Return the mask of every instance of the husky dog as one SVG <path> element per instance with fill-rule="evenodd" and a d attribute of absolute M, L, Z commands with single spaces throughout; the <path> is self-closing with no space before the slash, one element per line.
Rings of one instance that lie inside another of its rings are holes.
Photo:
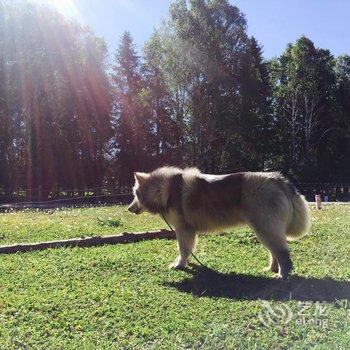
<path fill-rule="evenodd" d="M 202 233 L 219 230 L 241 224 L 247 224 L 253 228 L 259 240 L 270 253 L 270 263 L 267 269 L 278 274 L 278 278 L 286 279 L 292 268 L 292 263 L 286 240 L 292 240 L 305 234 L 310 229 L 310 215 L 306 200 L 291 184 L 287 179 L 277 172 L 245 172 L 222 175 L 213 175 L 203 174 L 196 168 L 181 169 L 174 167 L 162 167 L 150 173 L 134 173 L 135 183 L 133 190 L 134 198 L 128 210 L 136 214 L 146 211 L 163 216 L 175 229 L 178 244 L 179 256 L 169 268 L 182 268 L 187 265 L 188 259 L 194 248 L 197 233 Z"/>

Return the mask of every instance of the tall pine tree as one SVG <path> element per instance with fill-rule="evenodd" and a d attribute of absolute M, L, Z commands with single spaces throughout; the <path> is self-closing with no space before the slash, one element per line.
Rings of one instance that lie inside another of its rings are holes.
<path fill-rule="evenodd" d="M 162 68 L 162 57 L 164 53 L 161 45 L 159 36 L 155 33 L 144 48 L 144 56 L 145 62 L 143 66 L 143 73 L 145 81 L 146 91 L 144 96 L 144 100 L 152 125 L 152 154 L 154 155 L 152 163 L 153 166 L 160 166 L 174 164 L 181 165 L 183 149 L 182 148 L 183 140 L 181 126 L 181 120 L 176 118 L 175 103 L 174 99 L 166 82 Z"/>
<path fill-rule="evenodd" d="M 133 180 L 132 173 L 136 171 L 147 170 L 150 168 L 149 161 L 151 139 L 150 141 L 151 123 L 146 110 L 142 104 L 142 96 L 144 89 L 144 84 L 141 72 L 141 67 L 140 62 L 135 50 L 132 38 L 129 32 L 125 32 L 122 37 L 116 55 L 116 62 L 112 79 L 115 89 L 114 118 L 114 127 L 115 133 L 114 142 L 111 146 L 116 155 L 116 171 L 121 184 L 131 184 Z"/>

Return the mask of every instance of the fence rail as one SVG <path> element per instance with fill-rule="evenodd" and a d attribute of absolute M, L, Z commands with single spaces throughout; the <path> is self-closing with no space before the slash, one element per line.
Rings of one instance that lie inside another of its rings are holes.
<path fill-rule="evenodd" d="M 34 189 L 20 189 L 13 191 L 7 191 L 0 189 L 0 203 L 27 202 L 47 202 L 59 200 L 71 199 L 80 200 L 78 199 L 98 198 L 96 197 L 104 198 L 123 195 L 131 195 L 130 187 L 125 187 L 111 188 L 101 187 L 99 188 L 71 189 L 49 190 L 42 189 L 38 188 Z"/>
<path fill-rule="evenodd" d="M 102 187 L 100 188 L 72 189 L 48 190 L 43 190 L 39 188 L 35 189 L 21 189 L 14 191 L 7 191 L 0 189 L 0 204 L 23 204 L 30 203 L 34 205 L 42 203 L 50 204 L 59 203 L 59 205 L 79 203 L 84 204 L 109 204 L 119 202 L 125 202 L 130 200 L 131 196 L 131 191 L 130 187 L 116 187 L 114 188 Z M 350 201 L 350 183 L 300 183 L 295 186 L 306 197 L 308 201 L 314 201 L 316 194 L 320 194 L 323 202 L 332 201 L 346 202 Z"/>
<path fill-rule="evenodd" d="M 305 196 L 307 200 L 311 201 L 315 201 L 315 194 L 321 194 L 321 200 L 325 202 L 335 202 L 337 201 L 342 202 L 346 202 L 350 201 L 350 183 L 301 183 L 295 185 L 301 193 Z"/>

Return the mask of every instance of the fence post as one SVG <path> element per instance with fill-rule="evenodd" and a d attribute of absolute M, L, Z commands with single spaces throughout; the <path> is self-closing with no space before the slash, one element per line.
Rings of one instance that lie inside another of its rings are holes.
<path fill-rule="evenodd" d="M 316 194 L 315 196 L 316 208 L 317 209 L 319 210 L 322 209 L 321 196 L 320 194 Z"/>

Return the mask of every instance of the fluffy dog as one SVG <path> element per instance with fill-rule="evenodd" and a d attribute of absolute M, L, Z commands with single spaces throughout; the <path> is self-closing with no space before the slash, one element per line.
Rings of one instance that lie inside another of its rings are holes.
<path fill-rule="evenodd" d="M 144 211 L 164 216 L 169 223 L 175 228 L 178 244 L 179 255 L 170 268 L 182 268 L 187 265 L 188 259 L 194 248 L 197 233 L 216 231 L 240 224 L 248 224 L 255 232 L 259 240 L 270 253 L 270 264 L 267 269 L 278 274 L 279 278 L 286 279 L 292 268 L 292 262 L 286 240 L 291 240 L 301 236 L 309 230 L 310 224 L 310 215 L 306 200 L 297 191 L 286 178 L 276 172 L 245 172 L 222 175 L 213 175 L 203 174 L 196 168 L 181 169 L 174 167 L 162 167 L 150 173 L 135 173 L 135 184 L 133 188 L 134 198 L 128 210 L 138 215 Z"/>

